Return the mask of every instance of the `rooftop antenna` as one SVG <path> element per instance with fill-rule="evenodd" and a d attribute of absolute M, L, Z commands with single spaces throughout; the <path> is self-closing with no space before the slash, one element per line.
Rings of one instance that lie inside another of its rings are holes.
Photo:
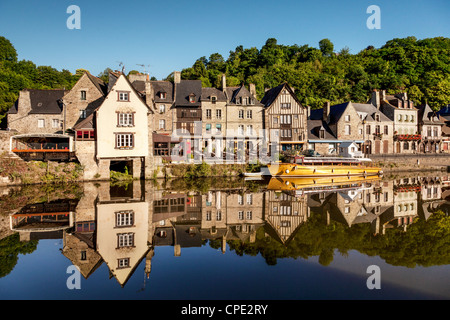
<path fill-rule="evenodd" d="M 143 73 L 148 75 L 149 74 L 146 70 L 146 67 L 150 67 L 150 65 L 138 64 L 137 65 L 143 68 Z"/>
<path fill-rule="evenodd" d="M 122 67 L 122 71 L 121 69 L 122 73 L 124 73 L 124 69 L 125 69 L 123 62 L 119 61 L 116 61 L 119 63 L 119 67 Z"/>

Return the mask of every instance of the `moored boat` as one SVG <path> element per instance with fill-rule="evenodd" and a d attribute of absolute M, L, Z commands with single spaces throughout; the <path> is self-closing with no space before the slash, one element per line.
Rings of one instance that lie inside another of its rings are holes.
<path fill-rule="evenodd" d="M 331 176 L 363 176 L 382 175 L 382 169 L 373 165 L 371 159 L 365 158 L 324 157 L 316 157 L 290 156 L 288 162 L 267 164 L 267 166 L 269 171 L 272 176 L 293 177 L 316 177 L 320 176 L 324 177 Z"/>

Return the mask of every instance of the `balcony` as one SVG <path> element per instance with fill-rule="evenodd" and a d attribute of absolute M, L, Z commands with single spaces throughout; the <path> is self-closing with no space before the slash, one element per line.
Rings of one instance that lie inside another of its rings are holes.
<path fill-rule="evenodd" d="M 394 135 L 394 140 L 399 141 L 420 141 L 422 138 L 420 134 L 396 134 L 398 135 Z"/>

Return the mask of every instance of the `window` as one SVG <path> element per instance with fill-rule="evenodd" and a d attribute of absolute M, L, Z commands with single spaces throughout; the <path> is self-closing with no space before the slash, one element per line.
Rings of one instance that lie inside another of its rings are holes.
<path fill-rule="evenodd" d="M 253 203 L 253 201 L 252 194 L 247 194 L 246 201 L 247 204 L 252 205 Z"/>
<path fill-rule="evenodd" d="M 160 105 L 159 110 L 160 113 L 165 113 L 165 105 L 163 104 L 164 105 Z"/>
<path fill-rule="evenodd" d="M 216 132 L 221 132 L 221 124 L 216 124 Z"/>
<path fill-rule="evenodd" d="M 292 137 L 292 130 L 290 129 L 282 129 L 281 131 L 280 129 L 281 137 L 287 138 Z"/>
<path fill-rule="evenodd" d="M 247 211 L 246 214 L 246 219 L 248 220 L 252 220 L 252 211 Z"/>
<path fill-rule="evenodd" d="M 119 248 L 124 247 L 129 247 L 134 246 L 134 233 L 122 233 L 124 234 L 119 234 L 117 235 L 118 239 L 118 246 Z"/>
<path fill-rule="evenodd" d="M 217 97 L 215 96 L 211 96 L 211 103 L 214 104 L 216 103 L 217 99 Z"/>
<path fill-rule="evenodd" d="M 398 116 L 398 121 L 402 121 L 402 116 L 400 113 Z"/>
<path fill-rule="evenodd" d="M 240 195 L 239 193 L 238 198 L 238 204 L 242 205 L 243 203 L 243 195 Z"/>
<path fill-rule="evenodd" d="M 125 227 L 132 226 L 134 223 L 134 211 L 120 211 L 115 213 L 116 215 L 116 227 Z"/>
<path fill-rule="evenodd" d="M 281 103 L 281 108 L 284 109 L 290 109 L 291 107 L 291 103 Z"/>
<path fill-rule="evenodd" d="M 380 134 L 381 133 L 380 129 L 381 130 L 379 125 L 376 125 L 375 128 L 375 134 Z"/>
<path fill-rule="evenodd" d="M 45 126 L 45 119 L 38 119 L 38 128 L 44 128 Z"/>
<path fill-rule="evenodd" d="M 165 120 L 161 119 L 159 121 L 159 129 L 160 129 L 164 130 L 165 128 Z"/>
<path fill-rule="evenodd" d="M 389 134 L 389 130 L 387 125 L 385 125 L 384 128 L 384 134 L 388 135 Z"/>
<path fill-rule="evenodd" d="M 129 92 L 119 91 L 118 92 L 118 100 L 121 101 L 129 101 Z"/>
<path fill-rule="evenodd" d="M 238 135 L 244 135 L 244 125 L 239 125 L 238 128 Z"/>
<path fill-rule="evenodd" d="M 366 134 L 371 134 L 371 127 L 372 126 L 368 125 L 366 127 Z"/>
<path fill-rule="evenodd" d="M 221 210 L 217 210 L 216 215 L 216 221 L 221 221 L 222 219 L 222 217 Z"/>
<path fill-rule="evenodd" d="M 122 259 L 118 259 L 118 268 L 126 268 L 130 266 L 130 259 L 128 258 L 120 258 Z"/>
<path fill-rule="evenodd" d="M 252 119 L 252 110 L 247 110 L 247 119 Z"/>
<path fill-rule="evenodd" d="M 85 119 L 86 117 L 86 110 L 80 110 L 79 114 L 81 119 Z"/>
<path fill-rule="evenodd" d="M 380 115 L 378 114 L 375 115 L 375 119 L 378 123 L 380 120 Z"/>
<path fill-rule="evenodd" d="M 291 124 L 291 115 L 281 115 L 280 118 L 280 123 L 283 124 Z"/>
<path fill-rule="evenodd" d="M 126 133 L 128 134 L 116 134 L 116 148 L 130 148 L 134 147 L 134 134 L 130 133 Z"/>
<path fill-rule="evenodd" d="M 325 130 L 324 129 L 320 129 L 319 132 L 319 137 L 320 139 L 324 139 L 325 137 Z"/>
<path fill-rule="evenodd" d="M 221 109 L 217 109 L 216 112 L 216 117 L 217 119 L 221 119 L 222 117 L 222 110 Z"/>
<path fill-rule="evenodd" d="M 404 142 L 403 149 L 405 150 L 409 150 L 409 142 Z"/>
<path fill-rule="evenodd" d="M 167 96 L 166 92 L 160 92 L 160 99 L 166 99 L 166 95 Z"/>
<path fill-rule="evenodd" d="M 80 94 L 80 100 L 86 100 L 86 91 L 81 91 Z"/>
<path fill-rule="evenodd" d="M 239 220 L 243 220 L 244 218 L 244 212 L 243 211 L 239 211 L 238 214 L 238 218 Z"/>
<path fill-rule="evenodd" d="M 212 117 L 211 109 L 206 109 L 206 119 L 211 119 Z"/>
<path fill-rule="evenodd" d="M 195 103 L 195 96 L 196 95 L 192 94 L 190 95 L 189 96 L 189 102 L 191 103 Z"/>
<path fill-rule="evenodd" d="M 207 211 L 206 214 L 206 215 L 205 217 L 206 221 L 211 221 L 211 211 Z"/>
<path fill-rule="evenodd" d="M 211 124 L 206 124 L 206 132 L 209 133 L 211 132 Z"/>
<path fill-rule="evenodd" d="M 52 127 L 54 128 L 58 128 L 60 125 L 60 121 L 57 119 L 53 119 L 52 122 Z"/>
<path fill-rule="evenodd" d="M 249 136 L 253 135 L 253 126 L 251 125 L 247 125 L 247 135 Z"/>
<path fill-rule="evenodd" d="M 278 119 L 279 118 L 275 117 L 273 119 L 273 124 L 278 124 Z"/>
<path fill-rule="evenodd" d="M 350 125 L 346 125 L 345 128 L 345 133 L 346 135 L 350 135 L 351 133 L 351 129 Z"/>
<path fill-rule="evenodd" d="M 118 126 L 134 126 L 134 113 L 118 113 Z"/>
<path fill-rule="evenodd" d="M 239 110 L 239 119 L 244 119 L 244 110 Z"/>
<path fill-rule="evenodd" d="M 345 115 L 345 121 L 348 122 L 350 121 L 350 115 Z"/>

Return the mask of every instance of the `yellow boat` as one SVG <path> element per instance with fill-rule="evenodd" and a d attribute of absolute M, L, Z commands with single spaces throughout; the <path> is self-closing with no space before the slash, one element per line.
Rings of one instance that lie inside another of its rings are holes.
<path fill-rule="evenodd" d="M 361 188 L 366 186 L 370 186 L 372 182 L 381 180 L 380 176 L 369 176 L 365 177 L 361 176 L 339 176 L 335 177 L 308 177 L 310 178 L 302 177 L 274 177 L 270 179 L 267 188 L 268 190 L 285 191 L 293 191 L 305 193 L 310 193 L 332 191 L 336 191 L 348 189 Z"/>
<path fill-rule="evenodd" d="M 294 156 L 289 158 L 289 162 L 268 164 L 267 166 L 271 175 L 275 177 L 318 177 L 341 176 L 361 176 L 365 177 L 374 175 L 378 176 L 383 174 L 382 169 L 372 165 L 371 159 L 363 158 L 351 158 L 329 157 L 314 157 Z"/>

